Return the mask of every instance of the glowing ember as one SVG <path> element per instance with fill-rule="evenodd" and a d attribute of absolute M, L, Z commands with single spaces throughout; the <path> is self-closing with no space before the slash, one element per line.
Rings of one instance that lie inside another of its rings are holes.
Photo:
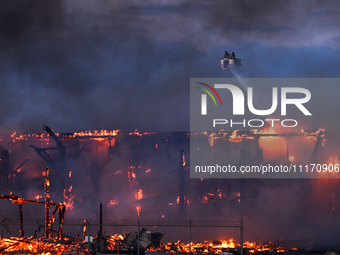
<path fill-rule="evenodd" d="M 114 200 L 110 200 L 110 204 L 113 205 L 114 204 L 118 204 L 118 201 Z"/>
<path fill-rule="evenodd" d="M 86 245 L 83 235 L 83 240 L 75 240 L 71 242 L 55 242 L 55 240 L 51 240 L 48 242 L 31 237 L 27 238 L 19 238 L 13 237 L 0 239 L 0 249 L 2 254 L 6 253 L 15 254 L 74 254 L 85 254 L 86 250 Z M 202 243 L 181 243 L 180 240 L 174 243 L 164 243 L 156 248 L 149 247 L 146 251 L 150 252 L 182 253 L 207 254 L 218 254 L 224 251 L 234 251 L 240 247 L 240 245 L 236 243 L 233 238 L 211 242 L 206 241 Z M 292 251 L 297 251 L 297 248 L 287 249 L 283 247 L 269 244 L 259 244 L 247 241 L 242 245 L 250 254 L 271 251 L 277 253 Z M 115 235 L 107 237 L 108 247 L 107 245 L 108 250 L 118 250 L 118 255 L 120 245 L 124 243 L 126 239 L 120 234 L 115 234 Z M 84 220 L 83 233 L 86 233 L 86 222 Z M 82 250 L 81 247 L 85 247 Z"/>
<path fill-rule="evenodd" d="M 255 138 L 253 137 L 251 137 L 245 134 L 239 135 L 238 132 L 240 130 L 236 129 L 238 130 L 234 130 L 230 136 L 228 140 L 229 141 L 235 143 L 239 143 L 243 141 L 243 139 L 246 139 L 251 140 Z"/>
<path fill-rule="evenodd" d="M 136 208 L 138 216 L 139 218 L 141 210 L 141 205 L 139 204 L 137 204 Z"/>
<path fill-rule="evenodd" d="M 140 134 L 137 130 L 137 128 L 133 133 L 131 132 L 130 131 L 129 135 L 133 135 L 142 136 L 142 134 Z"/>
<path fill-rule="evenodd" d="M 185 156 L 184 152 L 182 158 L 183 166 L 185 166 L 186 165 Z"/>
<path fill-rule="evenodd" d="M 37 195 L 34 197 L 37 201 L 38 200 L 43 197 L 39 195 Z"/>
<path fill-rule="evenodd" d="M 140 189 L 136 192 L 135 197 L 136 198 L 134 199 L 139 200 L 143 198 L 143 193 L 142 189 Z"/>
<path fill-rule="evenodd" d="M 84 136 L 84 137 L 87 136 L 117 136 L 120 130 L 111 130 L 113 131 L 102 130 L 99 132 L 95 130 L 93 132 L 89 131 L 82 132 L 76 133 L 73 134 L 73 137 Z"/>
<path fill-rule="evenodd" d="M 209 142 L 210 146 L 213 146 L 214 145 L 214 141 L 216 137 L 216 132 L 215 134 L 214 132 L 210 134 L 209 137 Z"/>
<path fill-rule="evenodd" d="M 218 254 L 223 251 L 229 250 L 234 251 L 235 249 L 240 247 L 240 245 L 235 243 L 235 241 L 233 238 L 219 241 L 209 242 L 205 241 L 204 243 L 181 243 L 178 241 L 175 243 L 169 243 L 161 244 L 158 248 L 154 249 L 155 248 L 149 248 L 148 251 L 156 252 L 160 252 L 165 251 L 171 253 L 189 253 L 191 248 L 191 252 L 197 254 L 195 253 L 210 254 Z M 270 250 L 278 252 L 286 252 L 289 250 L 279 246 L 277 247 L 270 245 L 257 244 L 254 242 L 250 242 L 245 242 L 243 247 L 248 249 L 249 253 L 253 253 L 266 251 L 270 251 Z M 294 248 L 293 249 L 298 250 Z"/>
<path fill-rule="evenodd" d="M 255 129 L 251 130 L 251 133 L 254 134 L 276 134 L 276 130 L 275 132 L 274 128 L 271 127 L 271 128 L 264 129 L 260 131 L 257 129 Z"/>
<path fill-rule="evenodd" d="M 73 189 L 71 185 L 70 187 L 67 191 L 65 188 L 63 194 L 65 201 L 63 202 L 64 206 L 65 204 L 66 210 L 70 210 L 74 209 L 74 202 L 75 194 Z"/>
<path fill-rule="evenodd" d="M 44 255 L 51 254 L 67 254 L 63 252 L 70 254 L 77 251 L 78 243 L 69 244 L 65 244 L 50 242 L 43 242 L 42 240 L 38 241 L 34 237 L 24 238 L 20 238 L 13 237 L 9 238 L 5 238 L 0 241 L 0 246 L 1 254 L 46 254 Z"/>

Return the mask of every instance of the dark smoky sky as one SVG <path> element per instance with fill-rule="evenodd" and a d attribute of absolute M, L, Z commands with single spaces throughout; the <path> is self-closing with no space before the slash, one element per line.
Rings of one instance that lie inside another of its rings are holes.
<path fill-rule="evenodd" d="M 0 134 L 18 132 L 43 132 L 42 125 L 46 124 L 58 132 L 72 132 L 88 130 L 117 129 L 124 131 L 189 131 L 189 90 L 190 78 L 233 77 L 232 73 L 220 69 L 220 59 L 226 50 L 236 52 L 250 77 L 274 77 L 340 78 L 340 5 L 338 1 L 288 0 L 283 1 L 243 0 L 224 1 L 198 0 L 157 1 L 61 0 L 56 1 L 18 0 L 0 2 Z M 339 216 L 326 214 L 321 198 L 310 206 L 306 206 L 307 181 L 266 181 L 261 187 L 253 179 L 247 187 L 257 198 L 250 210 L 253 233 L 261 232 L 268 237 L 272 233 L 285 231 L 287 238 L 294 232 L 291 238 L 300 238 L 299 234 L 305 231 L 305 224 L 317 222 L 308 229 L 307 238 L 318 236 L 325 225 L 324 240 L 334 240 L 338 236 Z M 313 122 L 320 122 L 320 127 L 331 126 L 332 134 L 337 134 L 337 138 L 326 138 L 339 150 L 340 137 L 337 128 L 340 124 L 339 112 L 340 102 L 338 98 L 340 87 L 313 87 L 312 96 L 320 99 L 313 102 Z M 113 185 L 103 175 L 102 192 Z M 166 178 L 157 185 L 173 183 Z M 271 233 L 255 230 L 270 229 Z M 334 155 L 326 148 L 330 156 Z"/>
<path fill-rule="evenodd" d="M 189 131 L 189 80 L 193 77 L 232 77 L 231 73 L 220 70 L 220 59 L 225 50 L 234 51 L 241 59 L 251 77 L 339 77 L 340 5 L 333 1 L 153 1 L 85 1 L 0 1 L 0 82 L 1 86 L 0 101 L 0 127 L 2 133 L 16 131 L 27 132 L 42 132 L 42 124 L 46 124 L 59 132 L 70 132 L 94 129 L 119 129 L 126 131 L 137 129 L 143 131 Z"/>

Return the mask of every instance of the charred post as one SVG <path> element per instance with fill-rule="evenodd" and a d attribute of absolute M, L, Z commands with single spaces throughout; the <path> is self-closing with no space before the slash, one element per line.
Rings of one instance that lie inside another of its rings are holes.
<path fill-rule="evenodd" d="M 52 175 L 50 176 L 52 180 L 56 183 L 55 187 L 58 187 L 58 190 L 52 190 L 52 193 L 56 192 L 61 199 L 63 196 L 63 192 L 65 188 L 66 172 L 66 148 L 58 137 L 48 126 L 44 125 L 43 128 L 48 134 L 51 140 L 48 148 L 38 148 L 34 145 L 30 145 L 31 148 L 35 149 L 36 153 L 53 169 Z M 57 146 L 53 147 L 53 142 L 54 140 Z M 54 151 L 60 152 L 55 156 Z"/>
<path fill-rule="evenodd" d="M 186 204 L 185 197 L 185 172 L 184 168 L 186 163 L 185 162 L 185 156 L 184 149 L 180 149 L 179 168 L 179 213 L 181 217 L 185 216 L 185 202 Z"/>
<path fill-rule="evenodd" d="M 58 236 L 58 240 L 61 240 L 62 238 L 62 231 L 64 218 L 65 212 L 65 205 L 61 205 L 61 203 L 59 207 L 58 206 L 59 216 L 59 225 Z"/>
<path fill-rule="evenodd" d="M 13 171 L 18 171 L 21 167 L 29 161 L 29 159 L 27 158 Z"/>
<path fill-rule="evenodd" d="M 243 229 L 244 231 L 243 224 L 243 219 L 241 219 L 240 224 L 240 255 L 243 255 Z"/>
<path fill-rule="evenodd" d="M 102 203 L 100 203 L 100 227 L 98 235 L 98 242 L 102 237 Z"/>
<path fill-rule="evenodd" d="M 23 218 L 22 205 L 20 202 L 19 204 L 20 220 L 20 237 L 24 237 L 23 221 Z"/>
<path fill-rule="evenodd" d="M 45 199 L 45 236 L 46 238 L 50 238 L 50 206 L 48 203 L 50 202 L 49 185 L 50 185 L 49 180 L 49 169 L 50 168 L 46 167 L 45 176 L 45 191 L 44 189 Z"/>
<path fill-rule="evenodd" d="M 51 234 L 51 238 L 53 238 L 54 226 L 55 221 L 55 217 L 54 216 L 59 207 L 57 206 L 56 206 L 52 214 L 50 222 L 51 222 L 51 232 L 50 230 Z"/>
<path fill-rule="evenodd" d="M 3 187 L 8 186 L 8 177 L 10 172 L 9 165 L 9 150 L 5 150 L 1 145 L 0 150 L 0 154 L 1 158 L 0 165 L 0 183 L 1 183 Z"/>
<path fill-rule="evenodd" d="M 316 143 L 314 148 L 312 154 L 310 161 L 310 163 L 315 163 L 317 158 L 318 153 L 320 149 L 322 146 L 322 141 L 323 133 L 321 130 L 318 135 Z"/>
<path fill-rule="evenodd" d="M 85 219 L 83 222 L 83 240 L 85 240 L 86 232 L 87 228 L 86 221 Z"/>

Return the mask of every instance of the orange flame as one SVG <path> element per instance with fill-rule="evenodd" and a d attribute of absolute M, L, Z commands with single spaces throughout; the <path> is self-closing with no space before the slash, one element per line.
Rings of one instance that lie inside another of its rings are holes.
<path fill-rule="evenodd" d="M 135 194 L 135 199 L 138 200 L 142 199 L 143 197 L 143 193 L 142 189 L 139 189 Z"/>
<path fill-rule="evenodd" d="M 73 189 L 71 185 L 70 187 L 67 191 L 65 188 L 63 194 L 65 201 L 63 202 L 64 206 L 65 204 L 66 210 L 68 209 L 70 210 L 74 209 L 74 202 L 75 194 Z"/>
<path fill-rule="evenodd" d="M 141 210 L 141 205 L 139 204 L 137 204 L 136 208 L 138 216 L 139 218 Z"/>
<path fill-rule="evenodd" d="M 76 133 L 73 134 L 73 137 L 77 137 L 96 136 L 117 136 L 120 130 L 111 130 L 113 131 L 102 130 L 98 132 L 99 131 L 95 130 L 92 132 L 90 130 L 88 131 Z"/>
<path fill-rule="evenodd" d="M 44 242 L 41 240 L 30 237 L 26 238 L 20 238 L 13 237 L 9 238 L 3 238 L 0 242 L 0 249 L 3 253 L 28 254 L 36 254 L 38 250 L 44 254 L 64 254 L 65 252 L 76 251 L 79 249 L 79 244 L 85 242 L 84 240 L 71 242 L 60 243 L 48 242 Z M 233 238 L 211 242 L 206 241 L 202 243 L 181 243 L 180 240 L 174 243 L 164 243 L 156 248 L 149 247 L 146 251 L 151 252 L 182 253 L 189 253 L 191 252 L 195 254 L 199 253 L 204 254 L 218 254 L 223 251 L 229 251 L 227 250 L 235 251 L 235 249 L 240 247 Z M 292 251 L 296 251 L 299 249 L 295 248 L 287 249 L 281 246 L 275 246 L 270 244 L 264 244 L 246 241 L 243 246 L 250 254 L 259 253 L 270 251 L 277 253 Z M 113 250 L 119 249 L 119 244 L 124 242 L 124 237 L 120 234 L 115 234 L 107 239 L 109 244 L 108 249 Z M 83 230 L 83 237 L 85 237 L 86 229 L 86 221 L 84 221 Z"/>
<path fill-rule="evenodd" d="M 116 200 L 110 200 L 109 205 L 108 203 L 108 207 L 112 206 L 113 205 L 117 205 L 120 203 Z"/>

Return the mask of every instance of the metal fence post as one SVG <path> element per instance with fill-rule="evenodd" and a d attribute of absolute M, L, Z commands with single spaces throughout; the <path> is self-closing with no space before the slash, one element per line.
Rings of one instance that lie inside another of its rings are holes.
<path fill-rule="evenodd" d="M 189 228 L 189 236 L 190 250 L 190 255 L 191 255 L 191 221 L 190 219 Z"/>
<path fill-rule="evenodd" d="M 138 219 L 138 255 L 140 255 L 140 223 Z"/>
<path fill-rule="evenodd" d="M 39 237 L 40 227 L 38 221 L 37 222 L 37 227 L 38 225 L 37 232 L 36 240 L 37 244 L 37 254 L 39 254 Z"/>
<path fill-rule="evenodd" d="M 240 241 L 241 245 L 240 250 L 240 254 L 243 255 L 243 219 L 241 219 L 240 224 L 241 222 L 240 227 Z"/>
<path fill-rule="evenodd" d="M 88 224 L 88 249 L 87 254 L 90 254 L 90 221 L 86 220 Z"/>

